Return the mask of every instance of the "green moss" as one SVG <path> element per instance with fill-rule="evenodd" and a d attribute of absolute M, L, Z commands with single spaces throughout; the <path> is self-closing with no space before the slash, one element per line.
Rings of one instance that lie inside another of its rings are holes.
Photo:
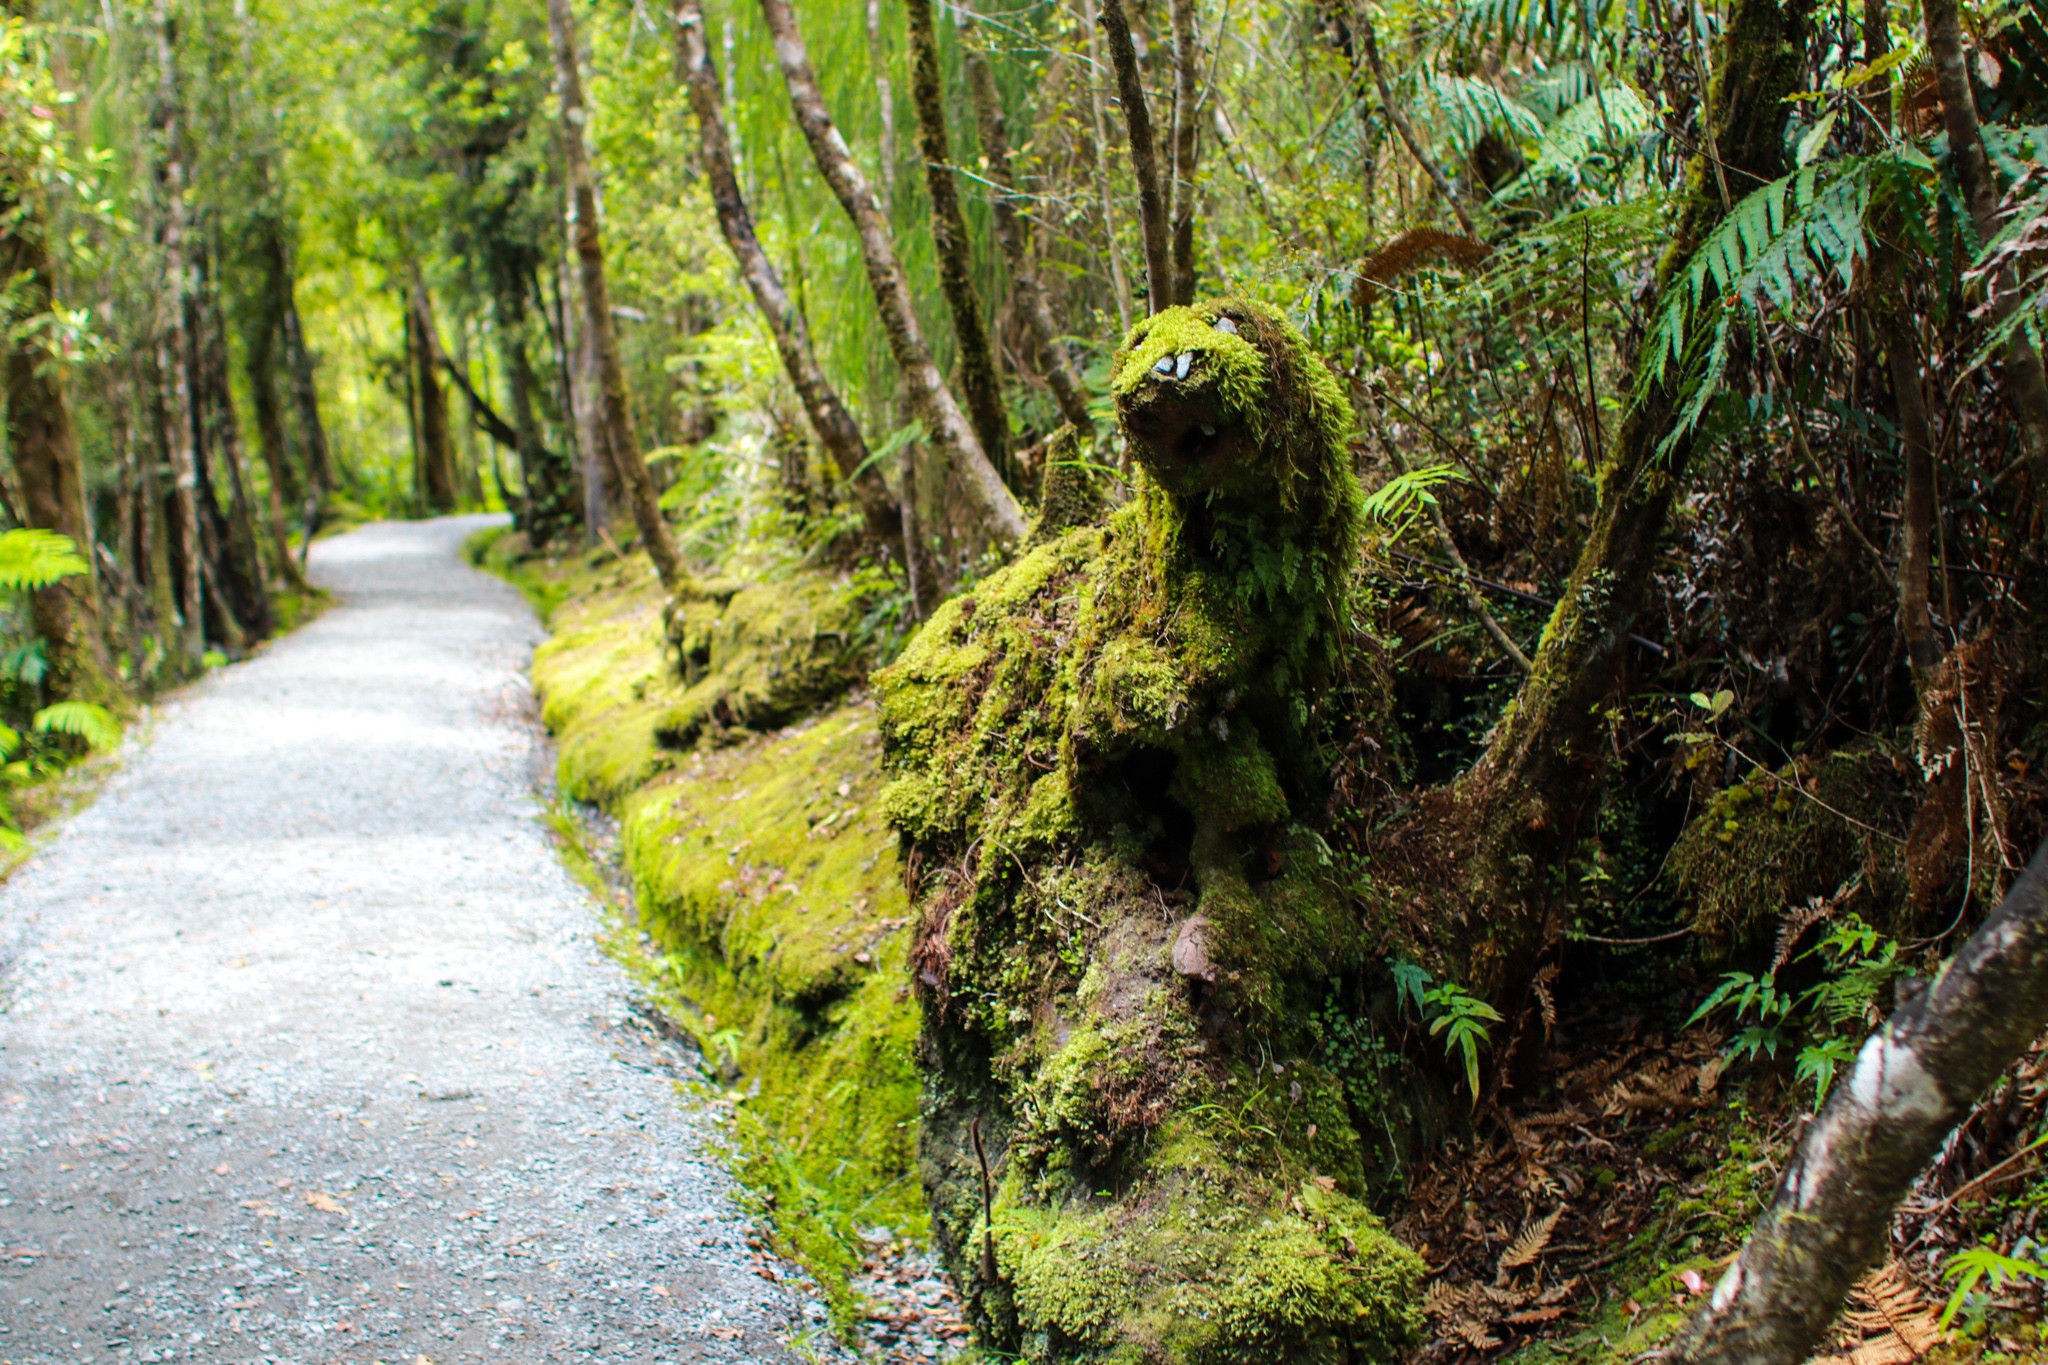
<path fill-rule="evenodd" d="M 1771 772 L 1756 769 L 1744 781 L 1720 790 L 1690 822 L 1674 847 L 1670 862 L 1681 892 L 1695 907 L 1695 923 L 1706 940 L 1724 954 L 1767 946 L 1786 912 L 1817 896 L 1830 896 L 1860 877 L 1879 905 L 1900 904 L 1905 898 L 1897 841 L 1873 832 L 1899 823 L 1897 809 L 1910 799 L 1910 790 L 1890 757 L 1876 744 L 1862 744 Z"/>
<path fill-rule="evenodd" d="M 1344 441 L 1352 419 L 1333 377 L 1278 314 L 1238 299 L 1166 311 L 1134 331 L 1114 366 L 1120 425 L 1141 473 L 1135 498 L 1102 522 L 1053 535 L 937 613 L 877 681 L 891 779 L 884 806 L 909 847 L 927 1069 L 922 1158 L 937 1231 L 988 1344 L 1036 1360 L 1328 1361 L 1389 1358 L 1413 1332 L 1418 1265 L 1353 1198 L 1373 1186 L 1340 1081 L 1314 1065 L 1307 1019 L 1338 975 L 1359 969 L 1372 945 L 1317 828 L 1329 794 L 1318 707 L 1340 677 L 1355 683 L 1346 706 L 1371 705 L 1345 645 L 1359 497 Z M 984 1209 L 974 1132 L 981 1132 L 1000 1182 Z M 998 1273 L 986 1278 L 979 1257 L 992 1227 Z"/>

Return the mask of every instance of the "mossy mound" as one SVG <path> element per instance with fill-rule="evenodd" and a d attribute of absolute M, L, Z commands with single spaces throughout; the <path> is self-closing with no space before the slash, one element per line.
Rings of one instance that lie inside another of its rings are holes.
<path fill-rule="evenodd" d="M 936 1229 L 987 1343 L 1034 1360 L 1361 1361 L 1393 1359 L 1419 1326 L 1420 1260 L 1389 1237 L 1360 1201 L 1375 1182 L 1340 1080 L 1316 1063 L 1308 1022 L 1336 979 L 1363 969 L 1375 952 L 1353 903 L 1357 889 L 1319 831 L 1330 792 L 1323 702 L 1367 671 L 1349 654 L 1348 594 L 1361 500 L 1345 446 L 1351 415 L 1334 378 L 1281 317 L 1258 304 L 1226 300 L 1164 312 L 1133 331 L 1114 364 L 1120 424 L 1141 470 L 1136 497 L 1106 521 L 1053 536 L 936 613 L 895 664 L 877 674 L 888 768 L 887 813 L 904 837 L 917 932 L 910 954 L 923 1005 L 926 1096 L 921 1148 Z"/>
<path fill-rule="evenodd" d="M 872 619 L 886 585 L 864 579 L 838 579 L 803 572 L 771 582 L 746 585 L 702 582 L 675 596 L 662 615 L 682 691 L 660 728 L 663 743 L 683 749 L 703 739 L 726 743 L 736 735 L 778 728 L 827 704 L 863 680 L 874 661 L 876 635 Z"/>
<path fill-rule="evenodd" d="M 1720 790 L 1688 824 L 1673 849 L 1670 863 L 1681 893 L 1694 906 L 1694 923 L 1705 941 L 1721 954 L 1768 948 L 1781 920 L 1816 897 L 1831 897 L 1859 884 L 1869 896 L 1864 908 L 1898 906 L 1905 902 L 1899 835 L 1912 800 L 1911 784 L 1881 744 L 1864 743 L 1775 770 L 1753 770 L 1745 779 Z"/>

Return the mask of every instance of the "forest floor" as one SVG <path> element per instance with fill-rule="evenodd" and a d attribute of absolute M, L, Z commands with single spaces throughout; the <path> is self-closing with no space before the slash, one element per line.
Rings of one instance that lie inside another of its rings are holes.
<path fill-rule="evenodd" d="M 317 545 L 312 568 L 336 605 L 309 626 L 159 708 L 153 732 L 91 808 L 76 816 L 0 892 L 0 1363 L 149 1362 L 767 1361 L 838 1356 L 817 1326 L 825 1310 L 761 1260 L 722 1163 L 718 1122 L 679 1093 L 694 1061 L 637 1019 L 623 973 L 600 950 L 601 914 L 552 849 L 536 791 L 546 754 L 523 676 L 539 628 L 516 592 L 459 562 L 458 547 L 482 518 L 371 526 Z"/>

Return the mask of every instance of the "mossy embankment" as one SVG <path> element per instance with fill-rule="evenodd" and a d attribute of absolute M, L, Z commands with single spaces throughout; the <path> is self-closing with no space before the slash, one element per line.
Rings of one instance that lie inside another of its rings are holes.
<path fill-rule="evenodd" d="M 664 615 L 664 597 L 644 559 L 599 552 L 562 558 L 532 557 L 517 536 L 491 531 L 471 541 L 471 558 L 520 586 L 551 628 L 532 665 L 544 721 L 557 740 L 557 778 L 563 797 L 601 807 L 619 820 L 621 861 L 650 950 L 634 961 L 655 1001 L 698 1040 L 717 1091 L 733 1111 L 739 1171 L 787 1252 L 817 1274 L 843 1327 L 857 1307 L 848 1281 L 861 1261 L 861 1231 L 879 1228 L 922 1242 L 928 1225 L 915 1168 L 917 1008 L 907 1000 L 906 901 L 894 838 L 880 817 L 878 728 L 871 703 L 850 687 L 866 670 L 856 632 L 866 595 L 858 584 L 803 570 L 745 590 L 712 584 Z"/>

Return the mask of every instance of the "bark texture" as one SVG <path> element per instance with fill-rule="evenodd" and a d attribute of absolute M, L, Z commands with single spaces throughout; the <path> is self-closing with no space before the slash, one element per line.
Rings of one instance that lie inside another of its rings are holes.
<path fill-rule="evenodd" d="M 931 0 L 905 0 L 912 54 L 913 97 L 932 219 L 940 288 L 953 323 L 966 408 L 985 452 L 999 469 L 1009 469 L 1011 441 L 992 344 L 972 272 L 972 245 L 954 181 Z"/>
<path fill-rule="evenodd" d="M 547 0 L 558 75 L 558 87 L 562 116 L 562 139 L 571 203 L 569 232 L 578 267 L 588 339 L 594 357 L 598 391 L 595 396 L 605 448 L 643 544 L 664 587 L 674 593 L 689 582 L 664 516 L 634 429 L 629 397 L 612 319 L 599 223 L 596 185 L 585 142 L 586 109 L 581 86 L 574 23 L 567 0 Z"/>
<path fill-rule="evenodd" d="M 1141 230 L 1147 261 L 1149 310 L 1155 312 L 1173 305 L 1174 272 L 1168 212 L 1161 186 L 1155 137 L 1131 31 L 1120 0 L 1103 0 L 1099 21 L 1104 32 L 1123 108 L 1139 199 Z"/>
<path fill-rule="evenodd" d="M 1999 907 L 1920 997 L 1899 1010 L 1871 1037 L 1786 1166 L 1772 1203 L 1691 1327 L 1676 1357 L 1687 1365 L 1793 1365 L 1815 1350 L 1855 1281 L 1884 1256 L 1893 1210 L 1982 1091 L 2048 1026 L 2048 842 L 2044 844 Z"/>
<path fill-rule="evenodd" d="M 1064 420 L 1084 434 L 1093 430 L 1085 389 L 1061 340 L 1062 333 L 1028 253 L 1027 228 L 1013 185 L 1007 123 L 986 55 L 970 47 L 965 56 L 971 98 L 975 107 L 982 150 L 997 189 L 992 193 L 991 206 L 997 240 L 1011 277 L 1015 299 L 1040 356 L 1043 373 Z"/>
<path fill-rule="evenodd" d="M 860 504 L 869 534 L 888 552 L 898 552 L 902 530 L 901 513 L 879 472 L 871 466 L 870 452 L 859 425 L 817 362 L 805 319 L 793 303 L 760 242 L 739 183 L 723 114 L 722 92 L 708 46 L 700 0 L 678 0 L 674 7 L 679 61 L 698 123 L 704 169 L 723 236 L 774 340 L 781 361 L 815 434 Z"/>
<path fill-rule="evenodd" d="M 880 204 L 832 120 L 815 77 L 789 0 L 760 0 L 796 118 L 820 170 L 858 231 L 865 267 L 894 359 L 903 373 L 913 409 L 934 446 L 954 468 L 962 488 L 993 537 L 1006 543 L 1021 539 L 1027 528 L 1023 514 L 947 387 L 924 340 Z"/>

